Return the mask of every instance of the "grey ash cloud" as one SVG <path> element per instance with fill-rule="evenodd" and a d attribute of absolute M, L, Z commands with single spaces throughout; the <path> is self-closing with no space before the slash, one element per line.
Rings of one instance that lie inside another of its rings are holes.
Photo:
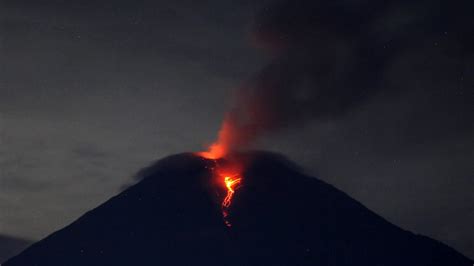
<path fill-rule="evenodd" d="M 377 95 L 383 95 L 387 98 L 404 97 L 407 92 L 415 92 L 426 97 L 417 103 L 417 108 L 431 109 L 425 114 L 417 114 L 412 123 L 422 123 L 434 131 L 440 131 L 430 120 L 442 119 L 444 124 L 441 128 L 441 133 L 450 134 L 444 129 L 454 130 L 460 128 L 472 130 L 473 126 L 469 121 L 474 115 L 472 105 L 463 94 L 472 87 L 472 80 L 466 80 L 467 69 L 466 59 L 473 55 L 474 39 L 472 33 L 474 22 L 467 10 L 474 5 L 468 1 L 441 1 L 433 3 L 428 1 L 348 1 L 279 1 L 261 10 L 254 24 L 254 34 L 256 43 L 271 55 L 270 63 L 257 73 L 242 89 L 231 113 L 246 138 L 257 138 L 261 135 L 276 130 L 310 122 L 319 119 L 326 120 L 343 116 L 371 100 Z M 396 64 L 404 64 L 412 70 L 412 76 L 407 77 L 412 85 L 395 86 L 391 85 L 404 75 L 404 69 L 398 69 Z M 423 78 L 434 77 L 435 82 L 428 84 Z M 428 121 L 419 116 L 429 115 Z M 431 111 L 435 106 L 440 109 Z M 426 133 L 425 138 L 431 138 Z"/>

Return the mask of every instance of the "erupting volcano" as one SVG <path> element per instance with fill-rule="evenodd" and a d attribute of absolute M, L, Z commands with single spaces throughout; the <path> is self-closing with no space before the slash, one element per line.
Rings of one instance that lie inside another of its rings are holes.
<path fill-rule="evenodd" d="M 380 217 L 341 191 L 317 179 L 299 172 L 293 163 L 278 155 L 265 152 L 231 153 L 222 159 L 205 159 L 195 154 L 179 154 L 162 159 L 139 173 L 141 181 L 81 217 L 74 223 L 38 242 L 3 265 L 10 266 L 36 265 L 40 266 L 127 265 L 182 265 L 237 266 L 283 265 L 394 266 L 472 266 L 472 261 L 450 248 L 434 240 L 403 230 Z M 228 218 L 232 217 L 232 231 L 222 223 L 222 211 L 227 211 L 229 206 L 233 207 Z M 219 199 L 224 198 L 220 206 L 215 202 L 216 187 L 222 189 Z M 244 161 L 245 169 L 237 163 Z M 240 158 L 234 161 L 231 157 Z"/>
<path fill-rule="evenodd" d="M 242 185 L 242 163 L 235 158 L 227 159 L 224 166 L 218 161 L 225 157 L 229 151 L 229 143 L 231 134 L 229 122 L 225 120 L 219 132 L 219 139 L 209 147 L 208 151 L 199 152 L 196 154 L 206 159 L 213 160 L 215 165 L 212 167 L 213 175 L 219 179 L 217 183 L 222 185 L 226 190 L 226 194 L 222 201 L 221 206 L 222 214 L 225 224 L 230 228 L 232 225 L 228 218 L 229 214 L 229 211 L 235 191 Z"/>
<path fill-rule="evenodd" d="M 209 146 L 208 150 L 200 152 L 197 154 L 207 159 L 211 159 L 216 160 L 225 157 L 229 152 L 231 148 L 231 144 L 233 141 L 234 135 L 236 134 L 233 123 L 231 122 L 229 118 L 225 118 L 223 122 L 219 131 L 217 140 Z"/>
<path fill-rule="evenodd" d="M 221 198 L 223 198 L 221 204 L 221 210 L 224 221 L 224 223 L 229 227 L 233 226 L 228 218 L 230 205 L 231 206 L 234 194 L 238 188 L 242 185 L 242 165 L 238 160 L 234 159 L 227 160 L 222 158 L 220 159 L 211 159 L 204 157 L 205 158 L 213 161 L 214 166 L 210 167 L 213 173 L 213 177 L 217 179 L 215 183 L 219 185 L 222 188 L 226 190 L 225 196 Z"/>

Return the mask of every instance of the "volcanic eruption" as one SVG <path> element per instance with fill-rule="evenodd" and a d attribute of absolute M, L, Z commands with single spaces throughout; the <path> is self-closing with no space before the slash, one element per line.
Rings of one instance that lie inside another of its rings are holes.
<path fill-rule="evenodd" d="M 216 184 L 213 167 L 216 162 L 190 153 L 174 155 L 158 161 L 138 174 L 141 181 L 85 214 L 71 224 L 29 247 L 23 252 L 6 262 L 4 266 L 125 265 L 250 265 L 307 265 L 370 266 L 383 265 L 434 266 L 438 265 L 471 266 L 472 261 L 438 241 L 406 231 L 390 223 L 341 191 L 318 179 L 302 173 L 297 166 L 280 155 L 266 152 L 247 152 L 232 155 L 248 163 L 242 171 L 243 183 L 233 195 L 227 219 L 232 223 L 231 229 L 222 222 L 222 200 L 227 194 L 222 184 Z M 223 158 L 216 161 L 225 165 Z M 223 191 L 222 195 L 216 195 L 216 191 Z"/>
<path fill-rule="evenodd" d="M 258 21 L 256 39 L 266 49 L 271 50 L 273 58 L 270 63 L 243 85 L 230 109 L 225 115 L 216 141 L 204 151 L 174 155 L 162 159 L 138 172 L 139 182 L 84 215 L 71 224 L 36 243 L 17 256 L 6 262 L 5 266 L 37 265 L 41 266 L 126 265 L 201 265 L 258 266 L 262 265 L 415 266 L 472 266 L 472 261 L 451 248 L 435 240 L 403 230 L 373 212 L 340 190 L 302 171 L 297 164 L 278 154 L 260 151 L 251 151 L 252 144 L 267 133 L 309 122 L 313 119 L 341 115 L 373 94 L 381 77 L 380 73 L 389 56 L 383 53 L 380 45 L 369 41 L 377 31 L 360 30 L 372 17 L 365 14 L 362 8 L 342 9 L 340 5 L 350 3 L 343 0 L 334 5 L 319 1 L 284 1 L 279 5 L 267 10 Z M 326 8 L 337 10 L 339 16 L 328 16 Z M 350 26 L 341 17 L 350 17 L 357 22 Z M 334 62 L 346 55 L 344 68 Z M 317 34 L 331 32 L 326 39 Z M 383 7 L 376 6 L 374 15 Z M 319 47 L 330 47 L 324 51 Z"/>
<path fill-rule="evenodd" d="M 221 151 L 217 144 L 213 144 L 208 152 L 199 152 L 195 154 L 209 160 L 213 161 L 213 165 L 210 168 L 213 174 L 213 178 L 217 179 L 215 183 L 219 184 L 220 186 L 225 188 L 226 192 L 222 200 L 221 205 L 222 214 L 225 224 L 229 227 L 231 227 L 231 223 L 228 219 L 229 211 L 235 191 L 242 185 L 242 173 L 243 169 L 242 163 L 234 158 L 228 159 L 223 159 L 224 154 L 217 153 L 220 156 L 216 156 L 211 149 L 217 149 Z"/>

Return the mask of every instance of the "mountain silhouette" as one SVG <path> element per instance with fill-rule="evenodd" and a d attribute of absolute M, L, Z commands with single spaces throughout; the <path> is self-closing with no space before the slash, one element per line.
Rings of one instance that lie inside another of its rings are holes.
<path fill-rule="evenodd" d="M 300 171 L 296 165 L 279 155 L 266 152 L 251 152 L 243 155 L 249 162 L 243 175 L 242 185 L 235 193 L 228 218 L 233 226 L 227 227 L 223 221 L 220 206 L 224 190 L 213 183 L 210 168 L 214 162 L 188 153 L 175 155 L 162 159 L 139 173 L 140 181 L 96 208 L 88 212 L 71 224 L 34 244 L 18 255 L 7 261 L 3 266 L 32 265 L 44 266 L 95 265 L 305 265 L 394 265 L 427 265 L 472 266 L 472 261 L 451 248 L 435 240 L 406 231 L 388 222 L 336 188 Z"/>
<path fill-rule="evenodd" d="M 31 244 L 31 241 L 24 239 L 16 237 L 4 235 L 0 235 L 0 264 L 5 261 L 12 256 L 17 254 Z"/>

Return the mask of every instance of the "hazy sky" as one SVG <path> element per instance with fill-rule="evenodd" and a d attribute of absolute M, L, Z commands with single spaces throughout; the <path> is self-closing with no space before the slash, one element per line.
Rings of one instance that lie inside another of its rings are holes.
<path fill-rule="evenodd" d="M 222 118 L 235 93 L 245 81 L 274 60 L 266 40 L 255 40 L 255 16 L 266 5 L 258 1 L 148 1 L 115 1 L 5 0 L 0 3 L 0 172 L 0 234 L 35 240 L 40 239 L 68 224 L 85 212 L 119 192 L 122 187 L 133 182 L 132 174 L 152 161 L 174 153 L 197 150 L 213 140 Z M 471 20 L 460 20 L 458 24 L 433 23 L 437 8 L 419 0 L 417 5 L 401 1 L 381 12 L 370 24 L 378 34 L 381 47 L 389 49 L 396 39 L 403 43 L 374 79 L 382 79 L 381 88 L 368 99 L 342 115 L 330 119 L 314 120 L 300 127 L 289 128 L 263 139 L 257 146 L 285 154 L 315 175 L 339 188 L 390 221 L 406 229 L 433 237 L 474 258 L 474 193 L 474 115 L 474 57 L 471 49 L 460 56 L 457 49 L 459 41 L 450 37 L 473 31 Z M 326 35 L 308 38 L 318 42 L 318 53 L 310 53 L 311 62 L 319 62 L 317 56 L 325 53 L 324 47 L 333 45 L 325 37 L 342 36 L 337 30 L 323 25 Z M 354 67 L 347 57 L 327 57 L 320 62 L 343 69 Z M 304 19 L 272 33 L 294 41 L 284 31 L 299 33 L 300 23 L 315 27 Z M 407 38 L 396 37 L 407 32 Z M 419 31 L 407 31 L 415 26 Z M 457 14 L 455 9 L 447 15 Z"/>

